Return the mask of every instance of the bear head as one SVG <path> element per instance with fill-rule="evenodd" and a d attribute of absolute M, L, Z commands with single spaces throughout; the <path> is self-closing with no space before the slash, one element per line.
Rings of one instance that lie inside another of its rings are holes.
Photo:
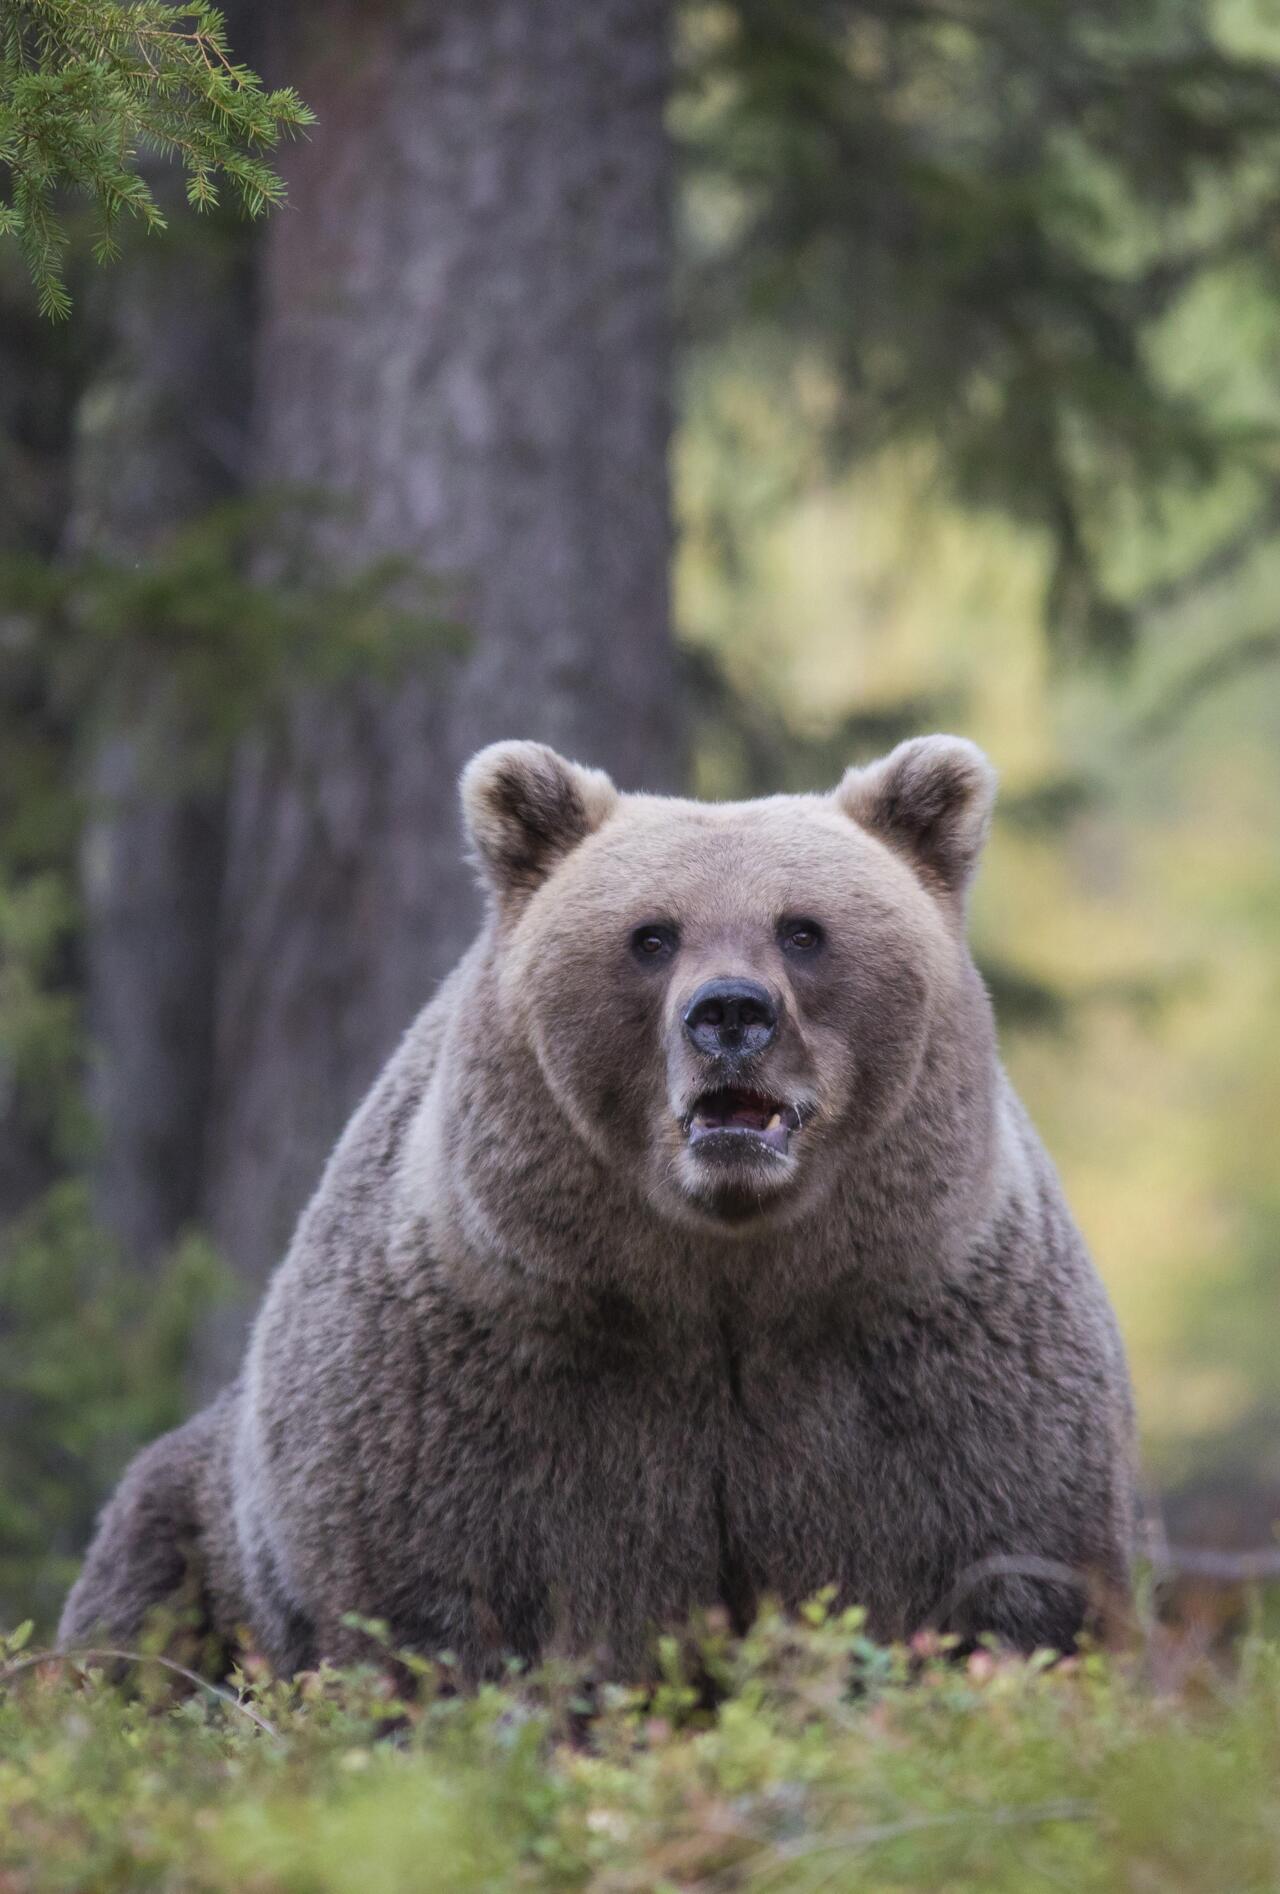
<path fill-rule="evenodd" d="M 499 742 L 472 759 L 460 785 L 470 844 L 488 894 L 500 1028 L 531 1050 L 565 1137 L 578 1139 L 607 1170 L 629 1180 L 659 1219 L 729 1235 L 790 1221 L 860 1167 L 918 1095 L 926 1060 L 947 1071 L 959 1096 L 978 1091 L 962 1060 L 938 1051 L 963 1017 L 983 1069 L 994 1065 L 985 1007 L 964 939 L 965 897 L 990 820 L 995 775 L 981 752 L 961 738 L 934 736 L 903 743 L 882 761 L 849 770 L 833 792 L 718 804 L 619 792 L 608 778 L 533 742 Z"/>

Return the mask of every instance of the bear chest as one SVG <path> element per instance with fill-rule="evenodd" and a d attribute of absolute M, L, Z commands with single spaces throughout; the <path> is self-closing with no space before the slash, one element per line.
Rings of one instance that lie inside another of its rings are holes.
<path fill-rule="evenodd" d="M 998 1426 L 964 1425 L 964 1394 L 934 1375 L 930 1403 L 921 1402 L 913 1374 L 888 1387 L 870 1383 L 862 1365 L 835 1349 L 798 1362 L 776 1353 L 739 1356 L 715 1346 L 681 1361 L 616 1360 L 592 1371 L 575 1362 L 438 1382 L 422 1409 L 417 1482 L 396 1534 L 407 1595 L 450 1600 L 448 1617 L 484 1623 L 490 1640 L 526 1656 L 553 1646 L 601 1643 L 634 1660 L 652 1630 L 714 1603 L 745 1624 L 765 1595 L 794 1606 L 828 1585 L 846 1602 L 864 1603 L 882 1634 L 900 1634 L 924 1617 L 941 1596 L 983 1518 L 982 1487 L 999 1484 Z M 458 1633 L 442 1619 L 439 1630 L 458 1642 Z"/>

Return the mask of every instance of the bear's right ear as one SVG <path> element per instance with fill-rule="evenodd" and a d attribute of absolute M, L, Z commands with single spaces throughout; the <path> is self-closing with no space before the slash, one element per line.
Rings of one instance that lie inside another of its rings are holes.
<path fill-rule="evenodd" d="M 474 756 L 461 774 L 460 789 L 465 826 L 471 851 L 501 912 L 521 905 L 565 856 L 608 818 L 619 800 L 618 791 L 607 774 L 571 763 L 547 746 L 529 740 L 494 743 Z"/>

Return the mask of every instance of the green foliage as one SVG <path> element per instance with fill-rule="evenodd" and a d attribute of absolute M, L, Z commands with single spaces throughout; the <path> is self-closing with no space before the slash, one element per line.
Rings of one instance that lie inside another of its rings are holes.
<path fill-rule="evenodd" d="M 185 1409 L 183 1375 L 191 1329 L 223 1287 L 223 1275 L 207 1246 L 194 1235 L 144 1276 L 114 1249 L 93 1222 L 86 1189 L 78 1182 L 64 1180 L 0 1233 L 0 1621 L 31 1613 L 45 1629 L 53 1623 L 102 1497 L 138 1445 L 181 1420 Z"/>
<path fill-rule="evenodd" d="M 47 316 L 64 317 L 71 307 L 62 269 L 68 233 L 56 210 L 57 193 L 70 188 L 91 197 L 98 227 L 95 254 L 101 262 L 118 256 L 118 226 L 127 214 L 154 231 L 166 221 L 136 163 L 140 150 L 176 160 L 186 172 L 188 201 L 201 211 L 217 203 L 221 178 L 245 212 L 254 217 L 283 200 L 284 186 L 266 158 L 283 136 L 313 122 L 313 115 L 290 89 L 267 91 L 255 74 L 232 59 L 222 14 L 213 7 L 156 4 L 156 0 L 0 0 L 0 232 L 17 238 Z"/>
<path fill-rule="evenodd" d="M 573 1666 L 552 1667 L 464 1697 L 452 1693 L 446 1668 L 424 1665 L 396 1691 L 380 1669 L 314 1672 L 282 1685 L 251 1663 L 232 1677 L 233 1695 L 188 1691 L 156 1662 L 138 1664 L 127 1696 L 94 1664 L 41 1663 L 19 1636 L 0 1657 L 0 1873 L 15 1894 L 71 1889 L 253 1890 L 253 1894 L 495 1894 L 529 1888 L 624 1894 L 866 1888 L 959 1894 L 1123 1894 L 1157 1886 L 1191 1894 L 1261 1894 L 1275 1886 L 1280 1797 L 1280 1649 L 1254 1639 L 1238 1676 L 1155 1690 L 1141 1660 L 1013 1661 L 982 1651 L 967 1663 L 870 1644 L 855 1612 L 831 1619 L 819 1604 L 799 1626 L 767 1613 L 741 1643 L 713 1630 L 666 1648 L 657 1692 L 599 1685 Z"/>
<path fill-rule="evenodd" d="M 322 688 L 389 679 L 410 657 L 461 646 L 464 628 L 443 609 L 441 588 L 410 557 L 387 555 L 346 570 L 326 562 L 316 548 L 319 535 L 341 527 L 347 506 L 322 495 L 293 490 L 222 503 L 172 531 L 143 561 L 94 552 L 53 564 L 34 556 L 0 557 L 0 592 L 15 614 L 7 665 L 38 672 L 42 690 L 64 726 L 83 741 L 104 723 L 128 722 L 131 709 L 162 686 L 185 716 L 191 741 L 181 762 L 191 781 L 222 763 L 233 740 L 280 717 L 300 687 Z"/>
<path fill-rule="evenodd" d="M 1225 411 L 1218 388 L 1169 374 L 1163 344 L 1191 292 L 1229 278 L 1271 307 L 1280 282 L 1270 231 L 1280 190 L 1280 59 L 1246 5 L 1228 11 L 1202 0 L 920 0 L 731 0 L 686 9 L 682 130 L 693 179 L 687 214 L 686 313 L 693 337 L 720 348 L 726 332 L 755 337 L 760 372 L 781 382 L 809 432 L 819 427 L 836 456 L 870 457 L 892 442 L 927 441 L 957 493 L 1034 528 L 1053 548 L 1045 607 L 1059 642 L 1114 656 L 1130 649 L 1141 604 L 1118 567 L 1116 527 L 1220 481 L 1229 468 L 1240 483 L 1238 509 L 1222 543 L 1243 553 L 1275 528 L 1275 373 L 1269 402 Z"/>
<path fill-rule="evenodd" d="M 49 1148 L 65 1158 L 72 1156 L 79 1142 L 80 1114 L 74 1079 L 78 1076 L 77 1008 L 73 997 L 57 978 L 57 962 L 74 920 L 75 906 L 65 879 L 52 870 L 23 877 L 0 876 L 0 1097 L 10 1102 L 21 1096 L 28 1104 L 27 1128 L 48 1139 Z"/>

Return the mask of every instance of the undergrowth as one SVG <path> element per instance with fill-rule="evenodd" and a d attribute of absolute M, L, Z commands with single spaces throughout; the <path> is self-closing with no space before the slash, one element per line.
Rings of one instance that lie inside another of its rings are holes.
<path fill-rule="evenodd" d="M 248 1660 L 224 1695 L 186 1683 L 153 1658 L 113 1678 L 105 1659 L 39 1660 L 12 1638 L 0 1666 L 0 1888 L 7 1894 L 52 1890 L 245 1890 L 247 1894 L 470 1894 L 470 1890 L 587 1889 L 596 1894 L 649 1894 L 653 1890 L 920 1890 L 922 1894 L 1260 1893 L 1280 1886 L 1280 1644 L 1250 1635 L 1229 1671 L 1160 1654 L 1020 1660 L 982 1649 L 966 1660 L 936 1646 L 885 1650 L 864 1638 L 859 1618 L 814 1607 L 801 1625 L 767 1613 L 743 1641 L 711 1627 L 662 1647 L 662 1682 L 647 1692 L 598 1683 L 586 1670 L 553 1666 L 466 1694 L 453 1690 L 448 1666 L 413 1660 L 276 1681 Z"/>

